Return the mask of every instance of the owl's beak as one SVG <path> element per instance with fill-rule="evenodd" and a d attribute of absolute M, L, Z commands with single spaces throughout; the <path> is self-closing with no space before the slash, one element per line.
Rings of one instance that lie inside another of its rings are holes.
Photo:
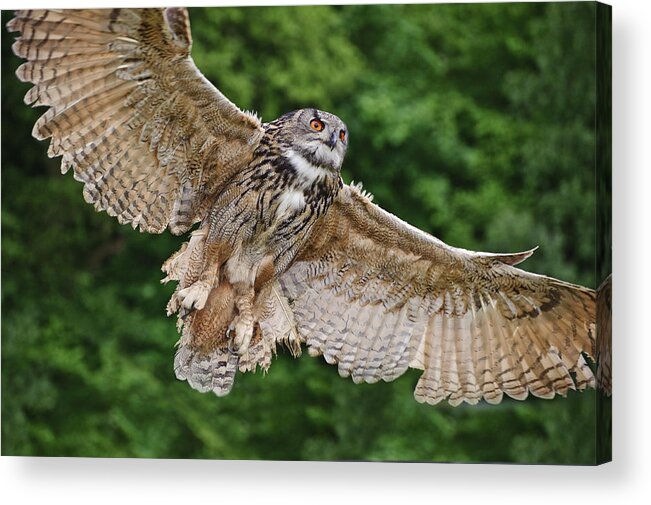
<path fill-rule="evenodd" d="M 327 146 L 331 148 L 331 151 L 336 146 L 337 138 L 336 132 L 333 132 L 328 140 L 328 141 L 325 142 Z"/>

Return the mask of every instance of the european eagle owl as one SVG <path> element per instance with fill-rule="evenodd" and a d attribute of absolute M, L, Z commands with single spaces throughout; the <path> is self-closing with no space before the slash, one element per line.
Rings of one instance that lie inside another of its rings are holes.
<path fill-rule="evenodd" d="M 185 234 L 195 227 L 188 240 L 163 266 L 165 280 L 179 283 L 167 307 L 168 314 L 178 313 L 179 341 L 174 363 L 175 375 L 200 391 L 224 395 L 231 391 L 236 373 L 269 368 L 278 343 L 285 345 L 297 356 L 305 343 L 310 354 L 337 365 L 340 375 L 360 382 L 393 381 L 411 367 L 423 370 L 414 392 L 416 400 L 433 404 L 445 399 L 451 404 L 501 401 L 504 393 L 519 400 L 531 394 L 544 398 L 594 386 L 595 379 L 585 357 L 595 355 L 595 294 L 592 290 L 515 268 L 534 251 L 511 254 L 480 253 L 452 247 L 385 212 L 358 186 L 343 184 L 340 173 L 349 141 L 349 131 L 341 118 L 313 108 L 297 110 L 268 123 L 236 107 L 199 72 L 190 56 L 191 37 L 187 10 L 181 9 L 39 10 L 18 11 L 7 27 L 21 33 L 12 49 L 26 61 L 17 70 L 18 78 L 35 84 L 25 97 L 26 104 L 49 107 L 32 129 L 36 139 L 50 139 L 48 155 L 62 157 L 61 170 L 83 183 L 85 201 L 143 232 Z"/>

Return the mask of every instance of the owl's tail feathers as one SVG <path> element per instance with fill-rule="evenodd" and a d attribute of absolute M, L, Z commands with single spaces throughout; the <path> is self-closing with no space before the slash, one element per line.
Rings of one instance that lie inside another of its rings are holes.
<path fill-rule="evenodd" d="M 257 338 L 260 331 L 258 325 L 253 337 L 257 340 L 244 355 L 239 355 L 228 347 L 219 347 L 209 351 L 203 350 L 195 347 L 190 343 L 182 343 L 182 338 L 177 350 L 174 361 L 174 369 L 176 377 L 180 380 L 186 380 L 193 389 L 203 393 L 211 391 L 220 397 L 228 394 L 233 386 L 236 372 L 256 371 L 258 364 L 265 373 L 271 364 L 272 350 L 263 340 Z"/>
<path fill-rule="evenodd" d="M 230 352 L 228 348 L 219 348 L 207 353 L 194 349 L 189 345 L 180 345 L 176 353 L 174 361 L 174 368 L 176 376 L 179 380 L 186 380 L 193 389 L 202 392 L 212 391 L 218 396 L 225 396 L 231 391 L 238 366 L 239 356 L 234 353 Z"/>

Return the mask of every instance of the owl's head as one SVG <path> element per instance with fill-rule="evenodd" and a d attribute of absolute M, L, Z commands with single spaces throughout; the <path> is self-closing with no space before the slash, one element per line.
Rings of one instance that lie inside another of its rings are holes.
<path fill-rule="evenodd" d="M 332 171 L 338 174 L 341 168 L 348 145 L 348 131 L 344 122 L 336 116 L 330 113 L 310 108 L 312 109 L 302 109 L 288 113 L 276 121 L 281 124 L 282 134 L 285 145 L 289 147 L 293 153 L 298 155 L 314 166 Z"/>

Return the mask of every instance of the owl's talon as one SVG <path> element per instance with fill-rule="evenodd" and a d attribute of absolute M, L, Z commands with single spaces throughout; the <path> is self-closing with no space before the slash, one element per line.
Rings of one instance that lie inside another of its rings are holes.
<path fill-rule="evenodd" d="M 231 337 L 231 331 L 230 327 L 227 331 L 228 341 L 227 347 L 230 354 L 238 354 L 238 349 L 234 347 L 234 343 L 232 338 Z"/>
<path fill-rule="evenodd" d="M 233 354 L 237 354 L 237 350 L 234 346 L 234 338 L 235 336 L 233 327 L 229 327 L 226 332 L 227 342 L 227 347 L 230 353 Z"/>

